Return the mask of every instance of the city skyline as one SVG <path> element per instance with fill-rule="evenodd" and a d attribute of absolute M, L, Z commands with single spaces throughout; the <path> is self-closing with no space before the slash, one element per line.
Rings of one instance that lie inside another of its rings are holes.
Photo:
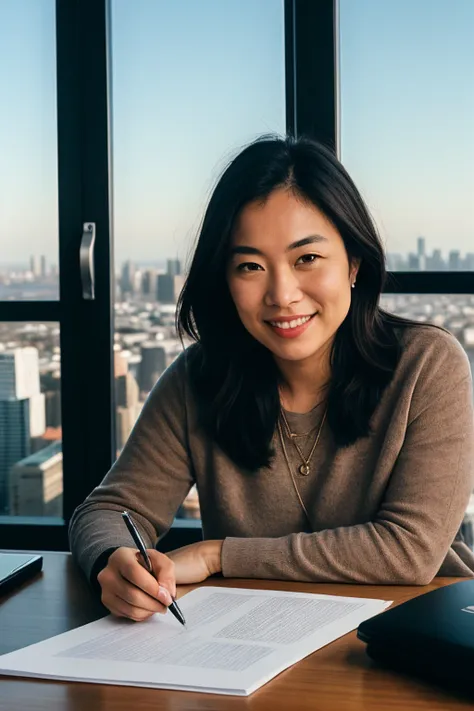
<path fill-rule="evenodd" d="M 396 265 L 397 262 L 409 261 L 412 256 L 420 255 L 420 244 L 423 243 L 422 254 L 433 257 L 445 263 L 439 269 L 448 268 L 450 255 L 456 255 L 461 261 L 472 258 L 472 266 L 464 268 L 468 271 L 474 270 L 474 235 L 469 250 L 461 250 L 456 247 L 441 249 L 433 247 L 425 236 L 417 235 L 409 251 L 403 253 L 383 249 L 387 260 L 388 269 L 399 270 Z M 58 276 L 57 258 L 53 260 L 43 253 L 37 253 L 24 256 L 23 261 L 11 262 L 4 260 L 0 261 L 0 276 L 5 274 L 8 270 L 13 271 L 29 272 L 35 276 Z M 128 263 L 132 263 L 138 268 L 162 270 L 166 271 L 167 263 L 171 260 L 178 262 L 186 269 L 188 260 L 181 259 L 176 256 L 172 257 L 167 254 L 154 259 L 125 257 L 122 261 L 115 260 L 114 271 L 116 275 L 120 274 L 124 266 Z M 404 269 L 419 271 L 429 270 L 421 265 L 419 267 L 406 265 Z M 459 269 L 453 265 L 452 270 Z M 33 266 L 34 261 L 36 265 L 36 270 Z M 433 267 L 431 271 L 437 271 Z"/>
<path fill-rule="evenodd" d="M 196 232 L 212 186 L 228 160 L 247 142 L 266 132 L 285 133 L 284 13 L 282 0 L 244 0 L 222 3 L 217 0 L 125 3 L 112 0 L 112 94 L 114 223 L 116 262 L 159 260 L 161 254 L 184 259 Z M 426 235 L 432 249 L 443 249 L 454 233 L 456 250 L 469 251 L 474 229 L 474 134 L 473 53 L 474 3 L 470 0 L 431 0 L 427 22 L 426 2 L 407 0 L 339 0 L 341 159 L 368 203 L 389 253 L 406 253 L 418 235 Z M 0 6 L 0 40 L 9 61 L 0 70 L 4 101 L 0 124 L 3 169 L 0 178 L 0 190 L 4 197 L 0 242 L 7 245 L 4 257 L 14 263 L 38 244 L 51 262 L 57 252 L 57 199 L 55 63 L 55 2 L 5 0 Z"/>
<path fill-rule="evenodd" d="M 62 499 L 62 428 L 60 323 L 0 322 L 0 515 L 61 515 Z M 112 394 L 115 410 L 115 448 L 118 455 L 126 442 L 153 384 L 184 349 L 175 328 L 176 303 L 184 278 L 181 262 L 169 257 L 165 269 L 147 268 L 141 269 L 131 260 L 124 262 L 116 281 L 114 308 L 114 387 Z M 382 307 L 404 317 L 447 327 L 463 346 L 474 370 L 474 294 L 383 294 L 381 300 Z M 28 263 L 38 282 L 26 280 L 26 289 L 34 289 L 43 282 L 50 286 L 47 261 L 39 255 L 32 255 Z M 428 251 L 423 237 L 419 237 L 409 260 L 414 265 L 425 267 L 439 255 Z M 199 503 L 195 487 L 181 507 L 178 516 L 199 518 Z"/>

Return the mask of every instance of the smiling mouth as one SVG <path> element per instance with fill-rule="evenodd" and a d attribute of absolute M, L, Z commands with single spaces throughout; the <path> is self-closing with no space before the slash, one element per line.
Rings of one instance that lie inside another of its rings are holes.
<path fill-rule="evenodd" d="M 267 323 L 276 328 L 284 330 L 290 330 L 295 329 L 304 325 L 310 321 L 318 312 L 315 312 L 314 314 L 289 321 L 268 320 Z"/>

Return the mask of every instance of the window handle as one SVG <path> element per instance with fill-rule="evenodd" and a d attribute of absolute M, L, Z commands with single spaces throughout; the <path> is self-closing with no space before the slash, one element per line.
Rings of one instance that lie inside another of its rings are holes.
<path fill-rule="evenodd" d="M 95 294 L 94 258 L 95 232 L 95 223 L 89 222 L 83 223 L 83 230 L 80 248 L 80 268 L 82 287 L 82 296 L 84 300 L 95 300 Z"/>

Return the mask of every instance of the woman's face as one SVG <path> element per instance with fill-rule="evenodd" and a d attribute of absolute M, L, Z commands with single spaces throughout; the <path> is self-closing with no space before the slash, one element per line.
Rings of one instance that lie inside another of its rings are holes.
<path fill-rule="evenodd" d="M 227 276 L 230 292 L 243 325 L 253 337 L 272 352 L 277 360 L 300 361 L 317 357 L 331 344 L 337 330 L 347 315 L 351 300 L 351 285 L 356 276 L 358 265 L 350 265 L 343 241 L 337 230 L 317 208 L 284 189 L 279 189 L 270 194 L 265 203 L 254 202 L 244 208 L 237 223 L 231 244 Z"/>

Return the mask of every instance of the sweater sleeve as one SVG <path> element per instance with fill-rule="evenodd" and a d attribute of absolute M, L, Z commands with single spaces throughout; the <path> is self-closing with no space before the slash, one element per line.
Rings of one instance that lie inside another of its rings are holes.
<path fill-rule="evenodd" d="M 472 380 L 468 360 L 458 343 L 448 346 L 448 357 L 442 357 L 440 363 L 426 361 L 423 376 L 415 386 L 404 442 L 389 480 L 384 499 L 374 520 L 362 524 L 319 531 L 314 533 L 296 533 L 280 538 L 226 538 L 222 550 L 222 567 L 224 576 L 296 580 L 315 582 L 345 582 L 372 584 L 428 584 L 438 572 L 461 524 L 474 483 L 474 429 Z M 466 575 L 473 574 L 466 566 Z"/>
<path fill-rule="evenodd" d="M 95 562 L 107 549 L 123 546 L 132 547 L 133 543 L 121 517 L 121 512 L 125 509 L 131 513 L 143 536 L 147 547 L 154 547 L 159 537 L 167 531 L 178 509 L 194 482 L 193 471 L 188 446 L 185 392 L 185 354 L 182 354 L 162 375 L 148 397 L 133 430 L 119 457 L 101 483 L 74 512 L 69 529 L 70 546 L 74 557 L 89 578 Z"/>

